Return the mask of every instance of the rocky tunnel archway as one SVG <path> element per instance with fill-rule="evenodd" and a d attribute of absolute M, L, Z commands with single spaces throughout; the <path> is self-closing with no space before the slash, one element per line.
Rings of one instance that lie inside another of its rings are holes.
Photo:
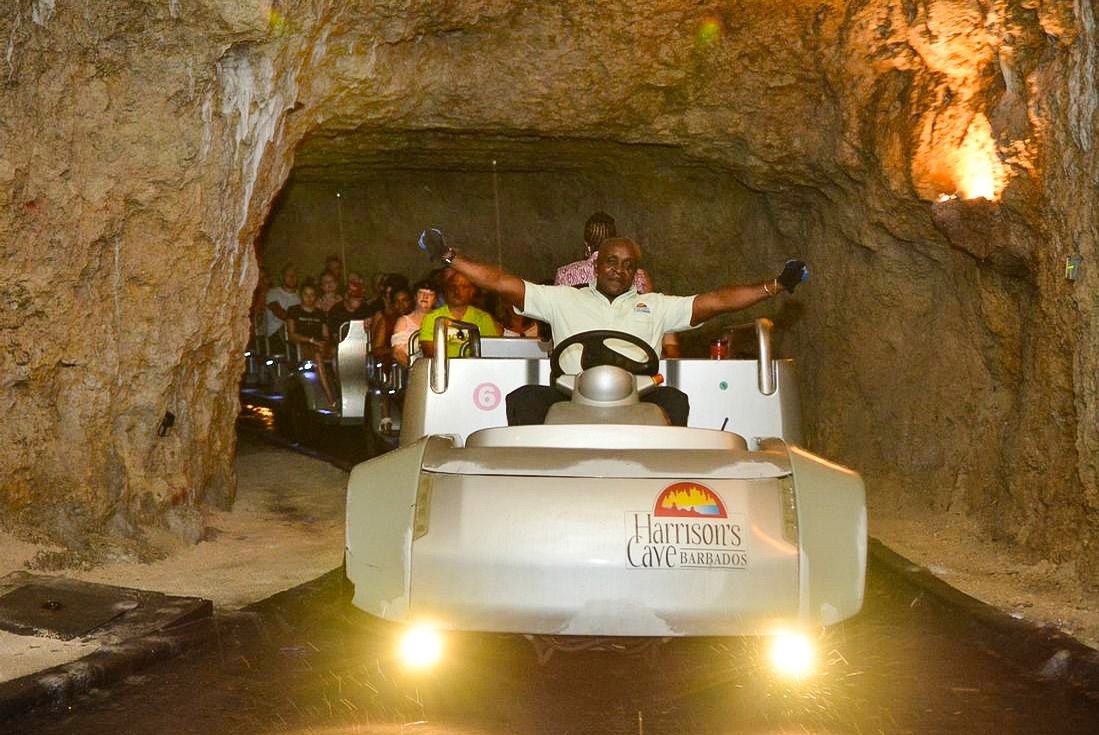
<path fill-rule="evenodd" d="M 734 182 L 767 209 L 759 256 L 793 247 L 815 264 L 817 279 L 804 293 L 788 350 L 802 362 L 804 412 L 812 446 L 865 472 L 873 494 L 974 513 L 1005 538 L 1056 560 L 1077 559 L 1085 577 L 1099 555 L 1086 541 L 1099 525 L 1099 379 L 1094 276 L 1065 280 L 1067 258 L 1096 259 L 1097 224 L 1093 207 L 1096 183 L 1096 36 L 1089 4 L 968 3 L 964 0 L 689 4 L 656 0 L 625 4 L 450 3 L 179 0 L 119 3 L 96 15 L 64 0 L 17 0 L 0 11 L 0 38 L 6 37 L 4 105 L 26 114 L 4 117 L 0 147 L 0 237 L 4 241 L 3 516 L 81 545 L 95 535 L 126 536 L 147 523 L 193 528 L 201 504 L 232 502 L 235 393 L 255 264 L 251 247 L 293 165 L 324 167 L 325 141 L 338 141 L 365 163 L 409 140 L 487 141 L 514 151 L 570 146 L 662 152 Z M 166 437 L 156 431 L 166 411 L 177 417 Z M 716 232 L 706 245 L 719 251 L 725 241 Z"/>

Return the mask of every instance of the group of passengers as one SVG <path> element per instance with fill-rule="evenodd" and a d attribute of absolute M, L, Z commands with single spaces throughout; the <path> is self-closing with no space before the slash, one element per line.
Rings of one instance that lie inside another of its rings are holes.
<path fill-rule="evenodd" d="M 405 366 L 410 363 L 409 346 L 413 334 L 419 334 L 425 354 L 431 354 L 435 318 L 441 316 L 474 323 L 483 336 L 507 336 L 538 337 L 538 325 L 492 297 L 486 301 L 464 276 L 448 269 L 437 269 L 410 287 L 408 278 L 398 273 L 377 273 L 372 280 L 372 292 L 367 295 L 365 278 L 355 271 L 348 272 L 345 281 L 341 257 L 332 254 L 326 259 L 324 271 L 317 276 L 301 278 L 295 265 L 287 264 L 281 269 L 277 285 L 270 286 L 262 273 L 252 310 L 255 336 L 264 338 L 260 346 L 268 354 L 284 354 L 290 345 L 296 346 L 301 359 L 313 361 L 317 367 L 318 377 L 327 400 L 335 407 L 337 395 L 325 362 L 333 356 L 344 324 L 362 319 L 368 322 L 374 359 L 385 366 L 395 361 Z M 456 357 L 459 346 L 456 342 L 450 353 Z"/>
<path fill-rule="evenodd" d="M 365 278 L 354 270 L 344 277 L 344 263 L 338 255 L 328 255 L 322 274 L 300 280 L 296 267 L 289 263 L 281 270 L 278 285 L 268 288 L 262 275 L 253 309 L 258 335 L 266 337 L 267 353 L 284 353 L 288 342 L 297 346 L 304 357 L 317 363 L 319 378 L 326 397 L 335 405 L 335 393 L 324 361 L 333 356 L 342 325 L 354 320 L 368 320 L 374 357 L 385 365 L 395 361 L 407 367 L 410 361 L 409 348 L 412 336 L 418 333 L 421 350 L 427 357 L 434 354 L 434 324 L 438 316 L 475 324 L 482 336 L 548 337 L 546 325 L 520 313 L 505 297 L 476 287 L 466 275 L 453 268 L 437 268 L 411 287 L 405 275 L 379 272 L 372 278 L 372 292 L 367 295 Z M 557 269 L 552 285 L 579 286 L 595 283 L 596 260 L 600 243 L 617 235 L 615 219 L 604 212 L 595 212 L 584 225 L 584 257 Z M 644 269 L 638 269 L 632 283 L 638 294 L 653 290 L 652 279 Z M 674 333 L 665 334 L 661 350 L 666 357 L 679 357 L 679 348 Z M 452 332 L 448 334 L 447 355 L 457 358 L 464 343 Z"/>

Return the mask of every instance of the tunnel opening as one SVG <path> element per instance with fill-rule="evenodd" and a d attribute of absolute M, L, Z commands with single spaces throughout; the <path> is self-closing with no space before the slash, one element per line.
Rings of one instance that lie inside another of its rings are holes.
<path fill-rule="evenodd" d="M 693 156 L 674 146 L 607 141 L 424 131 L 399 133 L 344 133 L 306 136 L 296 153 L 294 166 L 257 240 L 257 256 L 273 278 L 284 264 L 295 263 L 307 277 L 319 275 L 329 254 L 341 255 L 347 268 L 369 278 L 378 273 L 398 272 L 415 282 L 434 267 L 416 247 L 416 237 L 427 226 L 440 226 L 453 244 L 481 260 L 497 264 L 533 282 L 552 281 L 556 268 L 584 257 L 583 226 L 590 213 L 603 210 L 615 218 L 619 233 L 633 238 L 643 249 L 643 262 L 661 291 L 686 294 L 704 291 L 735 279 L 750 283 L 778 271 L 786 257 L 797 256 L 774 224 L 766 193 L 750 189 L 727 167 Z M 686 335 L 690 349 L 699 355 L 705 342 L 732 319 L 745 319 L 748 313 L 724 318 Z"/>
<path fill-rule="evenodd" d="M 947 235 L 929 223 L 872 210 L 835 182 L 788 181 L 738 167 L 728 156 L 710 158 L 676 145 L 599 139 L 444 130 L 391 131 L 321 126 L 305 135 L 295 152 L 294 165 L 266 221 L 256 249 L 272 276 L 287 262 L 315 277 L 329 254 L 340 254 L 350 272 L 404 274 L 413 282 L 433 267 L 415 247 L 415 236 L 428 224 L 442 227 L 456 246 L 536 282 L 551 279 L 555 268 L 582 256 L 582 223 L 591 212 L 604 209 L 617 219 L 620 232 L 637 239 L 658 289 L 685 295 L 733 282 L 753 282 L 777 271 L 787 256 L 809 259 L 818 276 L 797 297 L 724 317 L 682 335 L 684 355 L 698 357 L 727 324 L 767 315 L 779 328 L 779 351 L 797 361 L 808 447 L 859 469 L 869 480 L 872 506 L 908 504 L 928 511 L 966 513 L 989 519 L 1015 516 L 1025 526 L 1025 511 L 1009 490 L 1012 466 L 992 460 L 1018 447 L 1018 436 L 1001 428 L 1020 422 L 1027 379 L 1019 360 L 1035 346 L 1028 325 L 1036 304 L 1026 258 L 998 248 L 974 253 L 973 243 L 987 243 L 987 232 L 958 231 L 954 225 L 989 216 L 984 205 L 950 198 L 922 205 L 925 218 L 934 207 Z M 921 331 L 934 338 L 913 339 Z"/>

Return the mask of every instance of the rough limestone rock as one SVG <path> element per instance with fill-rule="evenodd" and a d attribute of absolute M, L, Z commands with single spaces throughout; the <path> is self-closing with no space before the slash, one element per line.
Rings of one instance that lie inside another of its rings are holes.
<path fill-rule="evenodd" d="M 816 280 L 798 296 L 785 350 L 801 361 L 805 420 L 812 447 L 864 471 L 872 494 L 896 493 L 912 503 L 974 513 L 998 536 L 1056 561 L 1077 560 L 1082 581 L 1099 580 L 1099 465 L 1099 328 L 1097 176 L 1099 54 L 1094 3 L 973 0 L 688 3 L 654 0 L 614 3 L 460 0 L 451 3 L 297 0 L 135 0 L 89 4 L 66 0 L 14 0 L 0 6 L 0 103 L 0 407 L 0 494 L 6 519 L 72 537 L 110 527 L 162 525 L 170 507 L 231 502 L 235 391 L 246 336 L 245 307 L 257 275 L 253 244 L 298 155 L 303 171 L 399 170 L 400 150 L 421 147 L 461 172 L 479 137 L 543 167 L 539 146 L 554 143 L 578 161 L 590 147 L 658 146 L 747 186 L 766 211 L 761 258 L 798 251 L 815 265 Z M 675 288 L 691 282 L 690 265 L 671 257 L 659 264 Z M 1083 257 L 1081 279 L 1065 280 L 1065 259 Z M 156 430 L 167 411 L 176 417 L 165 437 Z M 726 242 L 716 235 L 702 246 L 719 253 Z"/>

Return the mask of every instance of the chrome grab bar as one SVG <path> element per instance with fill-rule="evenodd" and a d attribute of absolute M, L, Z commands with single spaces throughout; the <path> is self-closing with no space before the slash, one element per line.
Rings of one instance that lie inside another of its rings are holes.
<path fill-rule="evenodd" d="M 773 356 L 771 335 L 774 323 L 768 318 L 758 318 L 752 322 L 736 325 L 728 329 L 726 333 L 731 336 L 733 332 L 754 329 L 756 333 L 758 352 L 758 385 L 760 392 L 764 395 L 771 395 L 775 392 L 777 383 Z"/>
<path fill-rule="evenodd" d="M 364 416 L 367 397 L 369 390 L 369 359 L 370 332 L 366 321 L 356 320 L 341 324 L 336 328 L 340 338 L 336 351 L 336 377 L 340 384 L 341 418 L 359 418 Z"/>
<path fill-rule="evenodd" d="M 449 365 L 449 358 L 447 350 L 447 333 L 450 326 L 468 330 L 469 337 L 463 349 L 468 346 L 473 357 L 481 357 L 479 328 L 473 324 L 440 316 L 435 321 L 433 328 L 433 341 L 434 355 L 431 359 L 430 374 L 430 386 L 433 392 L 442 393 L 446 391 L 448 383 Z"/>

